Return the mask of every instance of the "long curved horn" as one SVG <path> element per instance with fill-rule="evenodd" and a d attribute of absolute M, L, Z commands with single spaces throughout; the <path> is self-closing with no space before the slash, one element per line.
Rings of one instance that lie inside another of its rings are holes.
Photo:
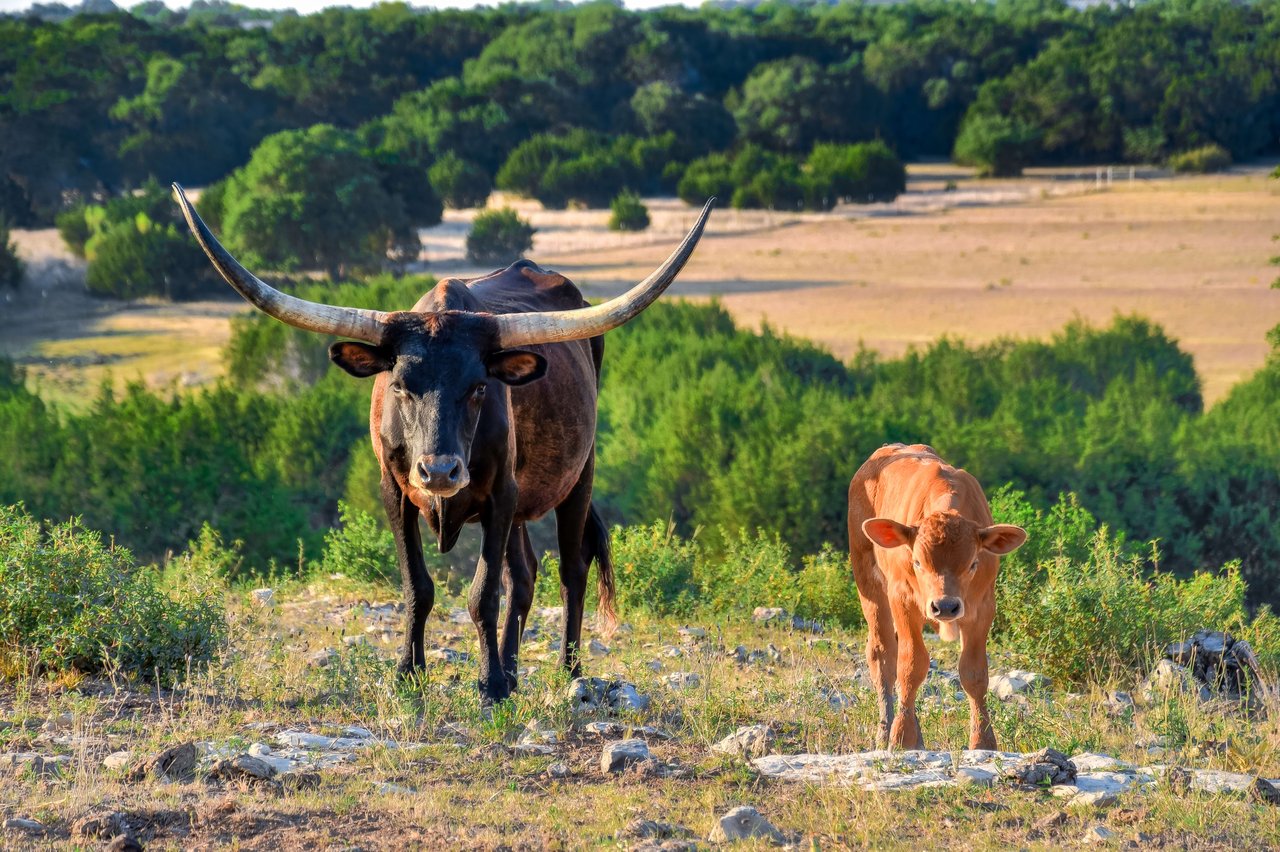
<path fill-rule="evenodd" d="M 661 266 L 641 282 L 622 295 L 599 305 L 576 310 L 503 314 L 493 316 L 498 325 L 500 345 L 505 349 L 526 345 L 570 341 L 593 337 L 622 325 L 640 313 L 661 295 L 675 279 L 695 249 L 715 201 L 715 197 L 708 199 L 695 224 L 680 244 Z"/>
<path fill-rule="evenodd" d="M 314 303 L 282 293 L 259 279 L 242 266 L 218 241 L 190 203 L 180 185 L 173 183 L 172 188 L 176 199 L 195 238 L 221 276 L 243 297 L 261 311 L 287 324 L 303 330 L 366 341 L 375 344 L 381 344 L 389 315 L 384 312 Z"/>

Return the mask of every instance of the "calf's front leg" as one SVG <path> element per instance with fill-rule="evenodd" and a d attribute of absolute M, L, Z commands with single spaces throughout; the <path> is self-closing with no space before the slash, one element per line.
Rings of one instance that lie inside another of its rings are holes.
<path fill-rule="evenodd" d="M 988 690 L 988 661 L 986 651 L 986 644 L 990 626 L 990 621 L 971 630 L 961 629 L 962 646 L 959 667 L 960 681 L 970 703 L 970 727 L 969 748 L 996 750 L 997 744 L 988 711 L 986 698 Z"/>
<path fill-rule="evenodd" d="M 923 620 L 916 607 L 895 607 L 894 620 L 899 629 L 897 670 L 899 702 L 899 714 L 894 720 L 891 730 L 890 741 L 892 746 L 910 749 L 922 749 L 924 745 L 916 708 L 917 693 L 929 671 L 929 656 L 923 640 Z"/>

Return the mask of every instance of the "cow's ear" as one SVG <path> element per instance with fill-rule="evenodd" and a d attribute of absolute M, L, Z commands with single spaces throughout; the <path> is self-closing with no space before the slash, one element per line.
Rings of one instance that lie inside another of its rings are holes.
<path fill-rule="evenodd" d="M 982 529 L 979 533 L 980 546 L 984 550 L 996 555 L 1005 555 L 1015 550 L 1027 540 L 1027 533 L 1018 526 L 1006 524 L 998 524 Z"/>
<path fill-rule="evenodd" d="M 540 378 L 546 373 L 547 363 L 544 357 L 534 352 L 523 350 L 501 350 L 489 356 L 486 360 L 486 367 L 490 376 L 512 386 L 524 385 Z"/>
<path fill-rule="evenodd" d="M 873 518 L 863 522 L 862 529 L 865 535 L 874 543 L 886 549 L 890 549 L 902 546 L 911 546 L 914 542 L 916 531 L 915 527 L 907 526 L 886 518 Z"/>
<path fill-rule="evenodd" d="M 363 343 L 348 341 L 339 341 L 329 347 L 329 358 L 337 365 L 353 376 L 360 378 L 366 378 L 391 369 L 394 364 L 394 356 L 386 349 Z"/>

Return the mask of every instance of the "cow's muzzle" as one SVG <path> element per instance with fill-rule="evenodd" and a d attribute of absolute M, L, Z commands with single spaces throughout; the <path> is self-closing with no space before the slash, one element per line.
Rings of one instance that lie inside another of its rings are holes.
<path fill-rule="evenodd" d="M 421 455 L 415 464 L 410 476 L 410 484 L 420 490 L 442 497 L 452 496 L 469 484 L 470 478 L 466 465 L 460 456 L 449 454 L 445 455 Z"/>
<path fill-rule="evenodd" d="M 928 606 L 929 617 L 939 622 L 952 621 L 962 617 L 964 610 L 964 603 L 959 597 L 950 596 L 933 599 Z"/>

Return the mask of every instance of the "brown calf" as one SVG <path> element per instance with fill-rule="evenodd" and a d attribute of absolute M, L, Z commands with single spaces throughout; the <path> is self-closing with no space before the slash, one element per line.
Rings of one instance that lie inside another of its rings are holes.
<path fill-rule="evenodd" d="M 1016 525 L 994 525 L 984 491 L 973 476 L 944 462 L 930 446 L 894 444 L 879 448 L 859 469 L 850 484 L 848 506 L 851 563 L 868 629 L 867 659 L 880 704 L 879 746 L 924 748 L 915 706 L 917 692 L 928 672 L 930 659 L 921 634 L 926 622 L 936 626 L 943 640 L 961 640 L 960 679 L 971 706 L 969 748 L 993 749 L 997 746 L 985 703 L 988 686 L 987 638 L 995 613 L 995 583 L 1000 557 L 1023 544 L 1027 533 Z M 902 709 L 895 719 L 894 680 Z"/>

